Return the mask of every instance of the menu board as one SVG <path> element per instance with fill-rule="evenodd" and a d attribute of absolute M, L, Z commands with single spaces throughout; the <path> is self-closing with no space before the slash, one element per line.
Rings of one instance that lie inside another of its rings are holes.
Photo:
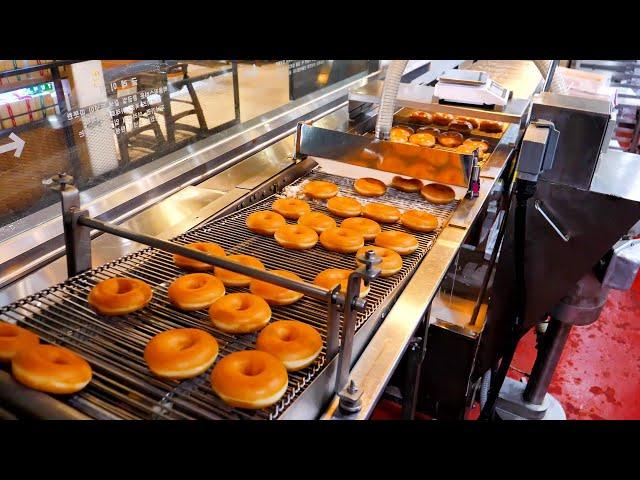
<path fill-rule="evenodd" d="M 288 60 L 289 72 L 289 86 L 290 100 L 295 100 L 308 94 L 351 77 L 358 75 L 364 75 L 378 69 L 378 61 L 362 60 Z"/>

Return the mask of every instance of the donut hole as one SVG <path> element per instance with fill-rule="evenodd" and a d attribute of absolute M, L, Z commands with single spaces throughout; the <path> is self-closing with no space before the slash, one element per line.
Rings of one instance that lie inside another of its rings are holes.
<path fill-rule="evenodd" d="M 266 366 L 261 362 L 247 362 L 243 367 L 241 373 L 246 376 L 257 376 L 264 372 Z"/>
<path fill-rule="evenodd" d="M 51 361 L 53 364 L 60 365 L 66 365 L 69 363 L 66 359 L 62 357 L 57 356 L 53 358 L 52 357 Z"/>
<path fill-rule="evenodd" d="M 133 286 L 131 282 L 125 279 L 117 279 L 117 285 L 116 294 L 125 294 L 133 290 Z"/>
<path fill-rule="evenodd" d="M 188 349 L 192 347 L 197 343 L 195 339 L 189 338 L 187 339 L 183 339 L 181 343 L 179 344 L 178 349 L 179 351 L 183 351 Z"/>
<path fill-rule="evenodd" d="M 189 281 L 186 283 L 185 288 L 188 289 L 197 289 L 201 288 L 206 285 L 207 280 L 203 278 L 189 278 Z"/>
<path fill-rule="evenodd" d="M 236 310 L 240 311 L 244 311 L 249 309 L 251 307 L 251 303 L 248 297 L 240 297 L 238 301 L 236 306 Z"/>

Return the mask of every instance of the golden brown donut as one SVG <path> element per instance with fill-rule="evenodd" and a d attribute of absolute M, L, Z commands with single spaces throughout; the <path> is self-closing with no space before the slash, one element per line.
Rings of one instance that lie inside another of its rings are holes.
<path fill-rule="evenodd" d="M 402 225 L 412 230 L 423 232 L 430 232 L 435 230 L 438 228 L 439 224 L 437 217 L 429 213 L 418 210 L 407 210 L 401 217 L 400 221 Z"/>
<path fill-rule="evenodd" d="M 318 234 L 312 228 L 302 225 L 285 225 L 275 232 L 274 237 L 278 244 L 287 249 L 302 250 L 313 248 L 316 244 L 318 240 Z"/>
<path fill-rule="evenodd" d="M 472 117 L 460 116 L 455 119 L 459 121 L 467 122 L 472 125 L 472 129 L 476 129 L 479 127 L 479 123 L 478 119 Z"/>
<path fill-rule="evenodd" d="M 446 147 L 453 148 L 457 147 L 463 143 L 464 138 L 461 133 L 453 131 L 447 131 L 442 133 L 437 137 L 438 143 Z"/>
<path fill-rule="evenodd" d="M 425 127 L 421 127 L 417 129 L 416 133 L 429 133 L 435 137 L 441 133 L 441 130 L 435 127 L 431 126 L 427 126 Z"/>
<path fill-rule="evenodd" d="M 479 130 L 488 133 L 501 133 L 503 129 L 503 124 L 499 122 L 495 121 L 485 120 L 480 120 Z"/>
<path fill-rule="evenodd" d="M 250 284 L 250 289 L 251 293 L 264 299 L 269 305 L 288 305 L 294 303 L 302 298 L 304 294 L 286 288 L 257 279 L 253 279 Z M 292 272 L 284 270 L 272 270 L 270 273 L 303 283 L 303 279 L 296 274 Z"/>
<path fill-rule="evenodd" d="M 137 279 L 122 277 L 115 277 L 100 282 L 93 287 L 88 296 L 88 302 L 98 313 L 109 316 L 124 315 L 144 308 L 150 301 L 153 294 L 151 288 L 146 282 Z"/>
<path fill-rule="evenodd" d="M 485 153 L 487 152 L 489 148 L 489 143 L 484 140 L 476 138 L 469 138 L 464 141 L 463 145 L 469 145 L 480 150 L 480 153 Z"/>
<path fill-rule="evenodd" d="M 194 271 L 210 271 L 214 269 L 213 265 L 195 260 L 179 255 L 173 255 L 174 264 L 181 268 Z M 226 252 L 216 243 L 204 242 L 197 242 L 184 245 L 184 247 L 200 251 L 209 255 L 224 257 Z"/>
<path fill-rule="evenodd" d="M 402 126 L 396 126 L 392 128 L 391 127 L 389 140 L 393 142 L 397 142 L 404 143 L 408 141 L 409 136 L 415 132 L 410 127 Z"/>
<path fill-rule="evenodd" d="M 433 114 L 433 123 L 438 124 L 436 125 L 446 126 L 453 121 L 453 116 L 449 114 L 443 113 L 438 112 Z"/>
<path fill-rule="evenodd" d="M 306 226 L 311 228 L 319 234 L 328 229 L 336 226 L 336 222 L 329 216 L 320 212 L 311 212 L 301 216 L 298 220 L 298 224 Z"/>
<path fill-rule="evenodd" d="M 312 364 L 322 350 L 323 343 L 322 338 L 317 330 L 311 326 L 299 321 L 282 320 L 270 324 L 261 331 L 256 341 L 256 349 L 271 354 L 280 360 L 288 371 L 298 371 Z"/>
<path fill-rule="evenodd" d="M 423 184 L 421 180 L 414 178 L 407 179 L 400 176 L 394 176 L 392 180 L 391 186 L 396 189 L 405 192 L 411 193 L 418 192 L 422 188 Z"/>
<path fill-rule="evenodd" d="M 376 197 L 381 196 L 385 194 L 387 188 L 383 181 L 373 178 L 360 178 L 355 181 L 353 186 L 355 191 L 359 194 L 366 197 Z"/>
<path fill-rule="evenodd" d="M 214 362 L 218 355 L 219 349 L 217 340 L 211 335 L 203 330 L 192 328 L 181 328 L 162 332 L 154 336 L 147 344 L 144 351 L 144 358 L 150 370 L 157 376 L 174 379 L 193 378 L 205 372 Z"/>
<path fill-rule="evenodd" d="M 213 390 L 224 402 L 233 407 L 248 409 L 261 409 L 277 403 L 286 392 L 288 385 L 288 378 L 287 371 L 283 363 L 271 354 L 257 350 L 245 350 L 232 353 L 224 357 L 215 365 L 211 374 L 211 385 Z"/>
<path fill-rule="evenodd" d="M 361 234 L 364 238 L 364 240 L 369 241 L 374 240 L 376 235 L 381 232 L 381 228 L 379 224 L 373 220 L 361 217 L 351 217 L 342 221 L 341 228 L 354 230 Z"/>
<path fill-rule="evenodd" d="M 302 215 L 311 211 L 309 204 L 305 201 L 294 198 L 279 198 L 272 205 L 272 209 L 287 219 L 297 220 Z"/>
<path fill-rule="evenodd" d="M 423 187 L 420 192 L 423 197 L 431 203 L 441 205 L 447 204 L 455 199 L 455 191 L 451 187 L 444 185 L 435 183 L 431 183 Z"/>
<path fill-rule="evenodd" d="M 422 146 L 427 147 L 433 147 L 436 142 L 436 137 L 432 133 L 426 132 L 421 132 L 411 135 L 408 140 L 408 141 L 413 144 Z"/>
<path fill-rule="evenodd" d="M 387 248 L 376 246 L 366 246 L 359 249 L 356 253 L 356 265 L 364 267 L 365 266 L 364 262 L 359 261 L 357 257 L 364 256 L 367 251 L 374 251 L 379 256 L 382 261 L 376 266 L 381 270 L 380 277 L 386 277 L 391 276 L 401 270 L 403 264 L 401 256 L 396 252 Z"/>
<path fill-rule="evenodd" d="M 352 271 L 344 269 L 329 268 L 319 273 L 315 278 L 313 283 L 321 287 L 332 290 L 334 288 L 338 285 L 340 285 L 340 293 L 346 294 L 348 278 Z M 365 297 L 369 291 L 369 286 L 365 286 L 364 281 L 361 280 L 359 297 Z"/>
<path fill-rule="evenodd" d="M 369 203 L 363 207 L 363 211 L 362 213 L 364 217 L 374 220 L 380 223 L 390 224 L 395 223 L 399 220 L 401 214 L 397 208 L 389 205 L 378 203 Z"/>
<path fill-rule="evenodd" d="M 334 227 L 320 234 L 320 242 L 325 249 L 342 253 L 352 253 L 356 251 L 364 245 L 364 237 L 358 231 L 345 228 Z"/>
<path fill-rule="evenodd" d="M 269 321 L 271 317 L 271 309 L 265 300 L 259 296 L 247 293 L 233 293 L 224 296 L 214 302 L 209 309 L 209 315 L 212 322 L 215 327 L 225 332 L 232 333 L 248 333 L 256 331 L 264 327 Z"/>
<path fill-rule="evenodd" d="M 375 244 L 378 246 L 390 249 L 401 255 L 407 255 L 413 253 L 419 246 L 418 242 L 415 236 L 402 232 L 389 230 L 381 232 L 375 239 Z"/>
<path fill-rule="evenodd" d="M 355 199 L 348 197 L 337 197 L 330 198 L 327 203 L 327 209 L 335 215 L 344 218 L 358 216 L 362 213 L 362 205 Z"/>
<path fill-rule="evenodd" d="M 318 199 L 327 199 L 335 196 L 338 194 L 339 190 L 338 186 L 331 182 L 323 181 L 315 180 L 317 181 L 310 181 L 305 184 L 303 191 L 307 196 Z"/>
<path fill-rule="evenodd" d="M 273 235 L 277 229 L 286 224 L 285 218 L 277 212 L 269 211 L 258 211 L 252 213 L 247 217 L 245 222 L 250 231 L 262 235 L 269 236 L 273 236 Z"/>
<path fill-rule="evenodd" d="M 171 303 L 182 310 L 191 311 L 197 310 L 209 307 L 213 302 L 225 294 L 225 287 L 221 280 L 212 275 L 205 273 L 192 273 L 178 278 L 172 282 L 168 289 L 167 293 Z"/>
<path fill-rule="evenodd" d="M 477 149 L 478 148 L 472 145 L 463 143 L 463 144 L 459 146 L 456 148 L 456 152 L 467 155 L 472 155 Z"/>
<path fill-rule="evenodd" d="M 251 278 L 245 275 L 241 274 L 222 268 L 215 266 L 215 276 L 220 279 L 225 286 L 244 287 L 248 286 L 251 280 Z M 265 270 L 265 267 L 259 259 L 253 256 L 241 254 L 235 254 L 226 257 L 227 260 L 257 269 L 261 270 Z"/>
<path fill-rule="evenodd" d="M 449 130 L 452 130 L 457 131 L 463 133 L 470 133 L 473 128 L 473 125 L 469 122 L 458 120 L 453 120 L 448 126 Z"/>
<path fill-rule="evenodd" d="M 0 321 L 0 362 L 6 362 L 11 361 L 14 356 L 22 349 L 31 347 L 39 344 L 40 340 L 38 336 L 30 331 L 13 324 Z"/>
<path fill-rule="evenodd" d="M 432 123 L 433 119 L 433 117 L 431 113 L 422 111 L 414 111 L 410 116 L 410 121 L 423 124 L 428 124 Z"/>
<path fill-rule="evenodd" d="M 62 347 L 51 345 L 37 344 L 18 351 L 12 360 L 12 375 L 20 383 L 30 388 L 53 394 L 70 394 L 82 390 L 92 379 L 92 370 L 87 361 L 70 350 Z"/>

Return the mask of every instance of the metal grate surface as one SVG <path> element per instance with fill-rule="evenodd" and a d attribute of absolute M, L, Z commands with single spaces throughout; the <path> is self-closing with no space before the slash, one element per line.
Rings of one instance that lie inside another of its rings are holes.
<path fill-rule="evenodd" d="M 314 364 L 299 372 L 290 372 L 287 393 L 276 405 L 266 409 L 251 411 L 231 408 L 219 399 L 210 388 L 210 370 L 194 379 L 177 381 L 152 376 L 144 361 L 143 352 L 148 341 L 156 334 L 169 329 L 190 327 L 203 329 L 214 335 L 219 342 L 221 358 L 230 352 L 254 348 L 256 334 L 234 335 L 224 333 L 212 327 L 206 311 L 183 312 L 170 305 L 166 290 L 174 279 L 186 273 L 174 265 L 170 254 L 153 248 L 146 248 L 0 309 L 0 320 L 19 324 L 40 335 L 44 341 L 70 348 L 88 360 L 94 371 L 93 379 L 83 391 L 60 399 L 93 418 L 104 419 L 276 419 L 324 367 L 324 350 Z M 245 218 L 254 211 L 269 209 L 275 197 L 295 194 L 308 179 L 323 179 L 339 184 L 342 195 L 355 197 L 364 204 L 374 200 L 393 205 L 400 209 L 419 208 L 436 215 L 440 220 L 440 229 L 428 234 L 415 234 L 421 247 L 413 254 L 404 257 L 402 271 L 389 278 L 373 280 L 365 311 L 359 314 L 356 328 L 360 327 L 389 295 L 393 295 L 427 252 L 455 209 L 457 201 L 443 207 L 427 204 L 416 194 L 408 194 L 389 189 L 385 196 L 372 199 L 360 198 L 352 189 L 352 180 L 316 171 L 285 188 L 284 193 L 266 198 L 251 206 L 223 218 L 214 220 L 172 240 L 184 244 L 197 241 L 209 241 L 219 243 L 228 254 L 244 253 L 258 257 L 268 269 L 286 269 L 296 273 L 310 283 L 325 267 L 355 269 L 355 256 L 326 251 L 320 244 L 307 251 L 284 250 L 274 239 L 253 234 L 245 226 Z M 143 280 L 151 285 L 154 295 L 150 304 L 140 311 L 121 317 L 103 317 L 96 314 L 86 301 L 89 291 L 98 282 L 115 276 L 127 276 Z M 304 297 L 293 305 L 272 307 L 273 320 L 294 319 L 313 325 L 326 340 L 326 306 L 320 301 Z M 312 209 L 330 214 L 322 202 L 312 201 Z M 398 224 L 383 229 L 404 230 Z M 247 290 L 240 288 L 227 288 L 228 292 Z"/>

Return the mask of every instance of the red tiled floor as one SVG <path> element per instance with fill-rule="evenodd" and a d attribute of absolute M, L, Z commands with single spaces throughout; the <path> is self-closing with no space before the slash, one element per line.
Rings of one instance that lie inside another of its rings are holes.
<path fill-rule="evenodd" d="M 640 419 L 640 275 L 628 292 L 612 291 L 599 320 L 590 326 L 573 328 L 549 390 L 563 406 L 568 419 L 598 419 L 617 420 Z M 530 331 L 521 341 L 512 364 L 516 369 L 529 372 L 535 359 L 535 335 Z M 381 401 L 371 419 L 400 419 L 400 407 L 392 402 Z M 469 419 L 477 419 L 478 407 L 469 413 Z M 522 374 L 512 369 L 509 375 L 514 378 L 520 378 Z"/>

